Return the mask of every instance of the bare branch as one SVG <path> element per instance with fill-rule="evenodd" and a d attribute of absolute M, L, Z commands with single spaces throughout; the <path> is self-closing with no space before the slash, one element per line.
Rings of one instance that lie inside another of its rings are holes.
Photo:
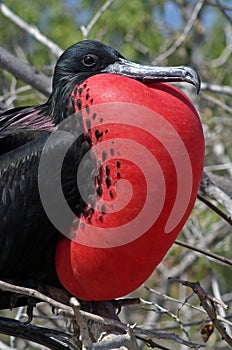
<path fill-rule="evenodd" d="M 221 335 L 224 340 L 231 346 L 232 346 L 232 338 L 229 336 L 224 327 L 223 327 L 218 319 L 218 317 L 216 305 L 221 305 L 219 306 L 228 307 L 223 302 L 208 294 L 205 291 L 201 286 L 199 282 L 190 282 L 181 280 L 177 278 L 174 279 L 172 278 L 169 279 L 176 281 L 181 284 L 191 288 L 193 291 L 198 297 L 201 303 L 201 306 L 204 308 L 208 315 L 210 319 Z"/>
<path fill-rule="evenodd" d="M 8 291 L 22 295 L 33 297 L 42 301 L 48 302 L 49 304 L 58 309 L 57 314 L 65 315 L 73 319 L 74 317 L 74 313 L 73 308 L 69 306 L 56 301 L 37 291 L 32 289 L 23 287 L 15 286 L 6 282 L 0 281 L 0 289 L 4 291 Z M 133 328 L 133 330 L 135 335 L 142 335 L 159 339 L 167 339 L 172 340 L 178 343 L 183 344 L 192 348 L 199 348 L 202 346 L 199 344 L 193 343 L 185 340 L 175 334 L 150 331 L 137 326 Z M 126 331 L 128 330 L 128 326 L 125 324 L 118 321 L 114 319 L 111 319 L 80 310 L 80 314 L 85 318 L 92 321 L 106 325 L 112 326 L 119 329 Z M 13 336 L 14 335 L 18 336 L 14 332 Z M 10 332 L 5 334 L 11 334 Z"/>
<path fill-rule="evenodd" d="M 135 336 L 133 332 L 133 327 L 129 326 L 126 334 L 119 335 L 111 334 L 107 335 L 102 339 L 96 343 L 93 344 L 92 350 L 101 350 L 116 349 L 120 348 L 121 349 L 127 348 L 129 350 L 138 350 L 138 347 Z"/>
<path fill-rule="evenodd" d="M 177 304 L 181 304 L 181 306 L 183 305 L 183 301 L 173 298 L 152 288 L 145 285 L 144 284 L 144 288 L 149 291 L 159 296 L 160 296 L 165 300 L 167 300 L 173 302 Z M 205 314 L 206 313 L 205 310 L 204 310 L 185 301 L 184 304 L 186 306 L 187 306 L 192 309 L 197 310 L 197 311 Z M 140 300 L 146 304 L 148 303 L 148 302 L 142 299 Z M 199 324 L 199 323 L 200 322 L 196 323 Z M 176 326 L 175 327 L 176 329 Z"/>
<path fill-rule="evenodd" d="M 218 202 L 218 203 L 223 205 L 230 215 L 232 215 L 232 188 L 230 179 L 227 180 L 225 177 L 221 178 L 221 177 L 213 174 L 207 173 L 204 171 L 200 187 L 200 192 L 198 198 L 206 204 L 209 205 L 208 201 L 205 198 L 203 199 L 201 194 L 206 195 L 212 198 Z M 232 221 L 231 217 L 229 217 L 218 208 L 215 210 L 215 205 L 214 207 L 212 203 L 211 209 L 215 211 L 225 220 L 231 225 Z"/>
<path fill-rule="evenodd" d="M 232 11 L 230 10 L 232 10 L 232 6 L 230 4 L 226 3 L 222 4 L 224 5 L 221 4 L 221 8 L 222 6 L 224 10 Z M 207 0 L 207 4 L 211 6 L 218 7 L 218 5 L 216 1 Z"/>
<path fill-rule="evenodd" d="M 222 299 L 221 290 L 220 292 L 219 282 L 214 275 L 213 277 L 212 275 L 212 279 L 211 284 L 213 293 L 216 299 L 220 300 Z M 219 306 L 218 309 L 218 319 L 224 321 L 226 317 L 226 311 L 225 307 L 221 306 Z M 226 320 L 225 324 L 226 330 L 226 331 L 231 338 L 232 334 L 231 330 L 229 326 L 232 326 L 231 322 L 230 322 Z"/>
<path fill-rule="evenodd" d="M 72 306 L 74 313 L 74 318 L 76 322 L 79 327 L 80 331 L 80 340 L 81 340 L 84 347 L 84 348 L 88 349 L 92 349 L 93 348 L 93 344 L 89 334 L 88 326 L 86 321 L 82 315 L 80 311 L 80 304 L 76 298 L 72 297 L 70 300 L 70 305 Z"/>
<path fill-rule="evenodd" d="M 214 68 L 218 67 L 224 64 L 225 64 L 225 63 L 229 58 L 232 53 L 232 44 L 228 45 L 224 48 L 224 49 L 219 57 L 214 60 L 210 62 L 210 66 Z"/>
<path fill-rule="evenodd" d="M 221 85 L 206 83 L 207 82 L 202 82 L 201 85 L 201 90 L 207 90 L 216 93 L 220 93 L 228 95 L 232 95 L 232 87 L 230 86 Z"/>
<path fill-rule="evenodd" d="M 201 195 L 199 193 L 197 197 L 197 198 L 204 203 L 211 209 L 221 217 L 228 223 L 232 226 L 232 219 L 231 217 L 227 215 L 222 211 L 218 208 L 212 203 L 207 199 Z"/>
<path fill-rule="evenodd" d="M 178 245 L 192 250 L 214 259 L 222 262 L 223 263 L 228 264 L 226 265 L 232 266 L 232 260 L 228 259 L 224 257 L 213 253 L 204 249 L 199 248 L 195 247 L 196 246 L 185 242 L 179 241 L 181 240 L 176 240 L 175 243 L 176 244 Z"/>
<path fill-rule="evenodd" d="M 196 19 L 200 12 L 205 2 L 205 0 L 198 0 L 193 11 L 182 32 L 177 39 L 168 50 L 167 50 L 159 56 L 153 61 L 153 64 L 158 64 L 156 63 L 160 62 L 174 53 L 177 48 L 181 46 L 184 41 L 185 41 L 191 30 L 196 20 Z"/>
<path fill-rule="evenodd" d="M 34 88 L 46 96 L 49 96 L 51 91 L 51 81 L 48 77 L 41 73 L 40 73 L 33 67 L 27 63 L 17 58 L 11 54 L 6 50 L 0 46 L 0 68 L 4 69 L 8 71 L 16 77 L 20 79 Z"/>
<path fill-rule="evenodd" d="M 211 165 L 207 165 L 204 167 L 206 170 L 207 175 L 208 173 L 208 171 L 227 170 L 232 169 L 232 162 L 228 162 L 228 163 L 217 164 Z M 210 176 L 213 175 L 211 172 Z M 224 180 L 225 181 L 226 181 L 225 177 Z"/>
<path fill-rule="evenodd" d="M 165 276 L 166 278 L 171 277 L 176 278 L 182 274 L 187 273 L 188 269 L 193 266 L 193 265 L 199 257 L 193 252 L 189 250 L 188 253 L 183 256 L 182 255 L 180 261 L 182 262 L 176 266 L 172 266 L 172 269 L 169 268 L 165 270 L 165 268 L 162 264 L 159 268 Z M 212 245 L 216 240 L 221 239 L 225 236 L 225 232 L 227 232 L 230 230 L 230 226 L 223 224 L 225 223 L 221 220 L 211 225 L 209 232 L 206 232 L 204 236 L 203 247 L 206 247 Z"/>
<path fill-rule="evenodd" d="M 224 30 L 225 34 L 226 42 L 223 48 L 221 53 L 217 58 L 210 60 L 211 61 L 206 64 L 211 68 L 217 68 L 222 66 L 225 65 L 229 58 L 232 53 L 232 45 L 231 40 L 232 32 L 232 28 L 230 24 L 228 24 L 224 26 Z M 225 11 L 221 8 L 222 12 L 227 15 Z M 222 8 L 222 4 L 217 6 L 221 6 Z"/>
<path fill-rule="evenodd" d="M 229 106 L 224 103 L 218 99 L 214 97 L 208 95 L 204 93 L 202 93 L 201 96 L 206 100 L 212 103 L 221 108 L 230 113 L 232 113 L 232 107 Z"/>
<path fill-rule="evenodd" d="M 85 39 L 89 38 L 90 32 L 99 19 L 104 13 L 111 5 L 114 1 L 115 0 L 106 0 L 105 2 L 96 13 L 87 26 L 82 25 L 80 28 L 82 32 L 84 40 Z"/>
<path fill-rule="evenodd" d="M 219 0 L 216 0 L 216 2 L 218 6 L 223 14 L 232 25 L 232 20 L 228 14 L 227 14 L 226 10 Z"/>
<path fill-rule="evenodd" d="M 72 308 L 58 301 L 53 299 L 42 293 L 34 289 L 29 288 L 15 285 L 16 284 L 9 283 L 5 281 L 0 281 L 0 290 L 10 292 L 17 294 L 21 296 L 26 296 L 32 298 L 33 298 L 46 302 L 52 306 L 56 308 L 64 308 L 62 307 L 68 308 L 69 312 L 71 312 Z M 50 288 L 54 289 L 58 288 L 52 287 Z M 49 285 L 48 288 L 46 289 L 49 289 Z"/>
<path fill-rule="evenodd" d="M 59 56 L 61 55 L 63 51 L 58 45 L 53 42 L 40 32 L 38 28 L 29 24 L 23 20 L 18 16 L 11 11 L 5 4 L 0 4 L 0 9 L 3 15 L 8 18 L 18 26 L 34 37 L 37 40 L 44 45 L 49 48 L 49 49 L 54 55 Z"/>
<path fill-rule="evenodd" d="M 186 330 L 185 329 L 183 324 L 181 320 L 178 315 L 177 315 L 173 313 L 167 309 L 161 306 L 154 302 L 146 302 L 144 299 L 143 302 L 144 304 L 153 305 L 155 307 L 154 311 L 159 311 L 157 312 L 163 313 L 169 316 L 175 320 L 178 323 L 179 327 L 187 337 L 189 340 L 189 336 Z M 150 308 L 149 311 L 152 311 Z"/>

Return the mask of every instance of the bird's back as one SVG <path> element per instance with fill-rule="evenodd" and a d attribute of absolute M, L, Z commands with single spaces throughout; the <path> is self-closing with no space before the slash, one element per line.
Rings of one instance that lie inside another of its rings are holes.
<path fill-rule="evenodd" d="M 38 110 L 31 108 L 20 108 L 3 113 L 0 117 L 0 196 L 1 200 L 0 211 L 0 276 L 14 277 L 25 271 L 25 276 L 30 273 L 30 264 L 36 262 L 38 256 L 43 252 L 44 244 L 49 244 L 54 233 L 46 235 L 46 228 L 49 224 L 40 202 L 37 179 L 39 159 L 44 145 L 50 133 L 50 130 L 35 130 L 35 125 L 32 124 L 33 117 Z M 41 241 L 41 233 L 44 237 Z"/>

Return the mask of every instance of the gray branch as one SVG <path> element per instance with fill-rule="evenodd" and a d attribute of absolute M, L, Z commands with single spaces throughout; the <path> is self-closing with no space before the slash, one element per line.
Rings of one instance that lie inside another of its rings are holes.
<path fill-rule="evenodd" d="M 0 4 L 0 9 L 3 15 L 9 19 L 19 27 L 24 30 L 31 35 L 37 40 L 44 45 L 49 48 L 50 51 L 57 56 L 60 56 L 63 51 L 59 46 L 42 34 L 38 28 L 26 22 L 9 9 L 5 4 Z"/>
<path fill-rule="evenodd" d="M 226 209 L 228 213 L 232 216 L 232 187 L 231 180 L 228 178 L 209 173 L 204 172 L 203 175 L 200 187 L 200 191 L 201 193 L 210 197 L 214 199 Z"/>
<path fill-rule="evenodd" d="M 36 70 L 36 68 L 25 62 L 17 58 L 6 50 L 0 46 L 0 69 L 5 69 L 17 78 L 32 86 L 34 88 L 46 96 L 49 96 L 51 91 L 51 80 L 45 75 Z"/>

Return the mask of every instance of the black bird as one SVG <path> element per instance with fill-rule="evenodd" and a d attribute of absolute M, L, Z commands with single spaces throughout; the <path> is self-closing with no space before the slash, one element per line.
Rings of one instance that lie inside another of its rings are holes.
<path fill-rule="evenodd" d="M 23 285 L 31 285 L 36 287 L 36 282 L 59 286 L 54 263 L 54 256 L 59 233 L 49 220 L 41 202 L 38 186 L 38 169 L 41 153 L 46 141 L 53 130 L 73 112 L 70 96 L 76 86 L 92 75 L 104 73 L 123 75 L 146 83 L 153 82 L 168 82 L 183 81 L 194 84 L 198 92 L 200 85 L 200 80 L 195 71 L 187 67 L 158 67 L 142 66 L 128 61 L 116 50 L 97 41 L 84 40 L 68 48 L 60 57 L 55 68 L 51 95 L 46 103 L 35 106 L 11 109 L 0 114 L 0 196 L 1 200 L 0 211 L 0 279 L 11 279 Z M 75 176 L 79 163 L 83 156 L 91 147 L 90 141 L 83 134 L 71 147 L 65 159 L 62 170 L 62 182 L 64 194 L 69 205 L 76 215 L 85 210 L 86 203 L 82 200 L 75 182 Z M 45 151 L 51 154 L 58 152 L 69 143 L 70 134 L 63 132 L 57 141 L 51 148 Z M 53 180 L 49 185 L 51 189 L 51 205 L 56 206 L 56 194 L 53 190 Z M 88 173 L 92 172 L 91 163 L 89 167 Z M 51 181 L 45 177 L 43 181 Z M 88 179 L 85 180 L 88 186 Z"/>

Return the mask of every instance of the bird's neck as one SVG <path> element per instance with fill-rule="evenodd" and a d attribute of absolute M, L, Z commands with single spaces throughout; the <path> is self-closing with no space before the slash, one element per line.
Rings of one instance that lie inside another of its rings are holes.
<path fill-rule="evenodd" d="M 47 103 L 48 108 L 48 112 L 52 119 L 55 124 L 56 125 L 63 121 L 65 119 L 74 112 L 70 107 L 70 97 L 73 89 L 77 82 L 73 81 L 68 81 L 70 82 L 60 82 L 59 87 L 53 89 L 53 91 Z"/>

